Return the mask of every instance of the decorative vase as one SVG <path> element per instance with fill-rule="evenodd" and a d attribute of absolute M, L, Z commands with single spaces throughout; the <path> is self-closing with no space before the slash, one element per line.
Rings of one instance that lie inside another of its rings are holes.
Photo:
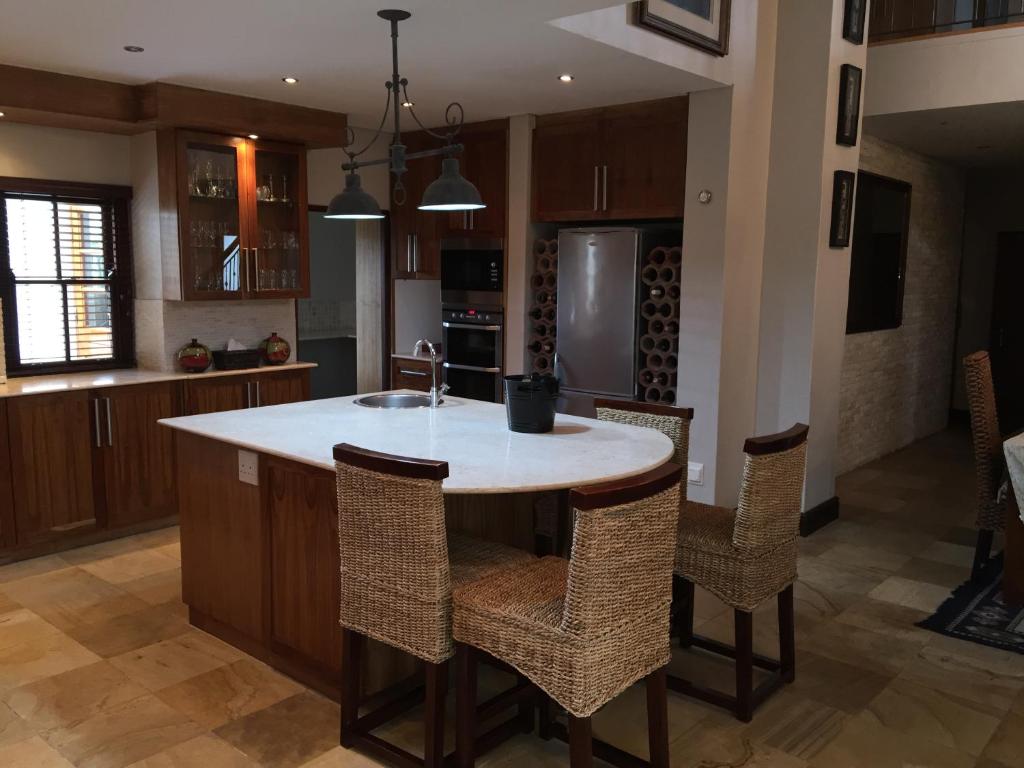
<path fill-rule="evenodd" d="M 178 362 L 185 371 L 191 373 L 200 373 L 206 370 L 211 364 L 211 354 L 208 348 L 193 338 L 190 343 L 183 347 L 177 354 Z"/>
<path fill-rule="evenodd" d="M 260 347 L 265 363 L 272 365 L 280 365 L 286 363 L 290 356 L 291 350 L 289 342 L 278 336 L 274 331 L 270 336 L 261 343 Z"/>

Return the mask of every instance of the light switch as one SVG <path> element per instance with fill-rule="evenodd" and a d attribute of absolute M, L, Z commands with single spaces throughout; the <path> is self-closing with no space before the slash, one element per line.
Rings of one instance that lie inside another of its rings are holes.
<path fill-rule="evenodd" d="M 245 483 L 256 486 L 259 486 L 258 475 L 258 454 L 250 451 L 238 450 L 238 471 L 239 481 Z"/>
<path fill-rule="evenodd" d="M 704 465 L 700 463 L 688 462 L 687 481 L 689 485 L 703 485 L 704 473 Z"/>

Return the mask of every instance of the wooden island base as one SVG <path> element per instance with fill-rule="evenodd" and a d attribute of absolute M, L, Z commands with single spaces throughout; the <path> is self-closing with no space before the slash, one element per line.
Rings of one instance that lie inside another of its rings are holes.
<path fill-rule="evenodd" d="M 332 471 L 261 454 L 259 458 L 259 486 L 239 481 L 238 447 L 176 430 L 174 435 L 178 477 L 183 599 L 188 606 L 191 623 L 302 683 L 338 700 L 341 665 L 341 634 L 338 622 L 339 564 L 335 475 Z M 470 495 L 445 497 L 449 527 L 487 539 L 512 544 L 532 551 L 536 545 L 534 507 L 540 499 L 551 500 L 551 494 L 526 493 L 502 495 Z M 414 659 L 387 646 L 371 641 L 363 658 L 364 695 L 370 695 L 409 677 L 418 668 Z"/>

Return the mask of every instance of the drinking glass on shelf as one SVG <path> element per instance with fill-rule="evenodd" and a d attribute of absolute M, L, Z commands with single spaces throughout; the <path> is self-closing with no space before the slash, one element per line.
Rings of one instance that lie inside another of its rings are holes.
<path fill-rule="evenodd" d="M 281 180 L 281 184 L 282 192 L 280 200 L 284 203 L 290 202 L 288 195 L 288 179 L 287 175 L 282 174 Z"/>
<path fill-rule="evenodd" d="M 206 186 L 205 197 L 216 197 L 216 187 L 214 179 L 214 172 L 212 160 L 207 160 L 205 164 L 205 178 Z"/>
<path fill-rule="evenodd" d="M 289 278 L 289 287 L 293 290 L 298 289 L 298 273 L 296 269 L 291 269 L 287 271 Z"/>

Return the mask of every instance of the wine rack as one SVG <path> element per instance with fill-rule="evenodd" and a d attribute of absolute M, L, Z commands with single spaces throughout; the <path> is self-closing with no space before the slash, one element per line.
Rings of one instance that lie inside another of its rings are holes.
<path fill-rule="evenodd" d="M 652 403 L 675 404 L 678 368 L 679 314 L 680 291 L 681 246 L 671 247 L 656 247 L 644 257 L 641 273 L 638 382 L 640 399 Z"/>
<path fill-rule="evenodd" d="M 529 332 L 527 347 L 530 357 L 531 370 L 538 373 L 553 373 L 556 332 L 557 306 L 557 275 L 558 243 L 557 238 L 550 239 L 538 238 L 533 246 L 534 268 L 530 281 L 531 298 L 528 316 Z"/>

